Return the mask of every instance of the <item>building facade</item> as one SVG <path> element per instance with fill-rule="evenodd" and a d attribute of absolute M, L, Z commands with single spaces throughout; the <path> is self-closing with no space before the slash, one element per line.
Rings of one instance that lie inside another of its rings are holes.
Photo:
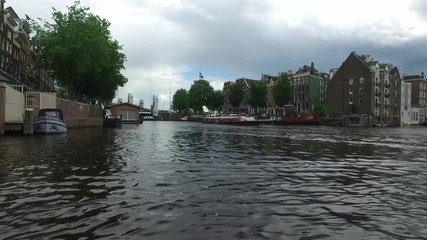
<path fill-rule="evenodd" d="M 267 86 L 266 106 L 265 113 L 270 116 L 279 116 L 283 115 L 283 108 L 282 108 L 275 103 L 273 93 L 273 89 L 275 85 L 278 78 L 278 76 L 273 76 L 265 74 L 262 74 L 261 81 L 265 81 Z"/>
<path fill-rule="evenodd" d="M 297 112 L 313 112 L 316 108 L 324 103 L 325 89 L 325 76 L 315 69 L 312 62 L 310 67 L 306 65 L 302 67 L 294 74 L 292 79 L 293 83 L 293 100 L 294 106 Z"/>
<path fill-rule="evenodd" d="M 409 82 L 402 81 L 401 84 L 401 108 L 400 106 L 401 112 L 401 117 L 400 115 L 401 122 L 401 126 L 406 125 L 412 125 L 412 114 L 411 95 L 411 83 Z"/>
<path fill-rule="evenodd" d="M 236 78 L 235 82 L 229 81 L 230 82 L 225 82 L 223 86 L 223 91 L 224 101 L 223 110 L 225 114 L 235 113 L 252 114 L 255 110 L 251 107 L 249 103 L 250 95 L 250 86 L 251 82 L 258 81 L 258 80 L 249 79 L 244 77 L 241 78 L 237 79 Z M 244 96 L 241 102 L 238 107 L 236 107 L 232 106 L 229 99 L 231 86 L 235 84 L 238 84 L 242 86 L 244 91 Z"/>
<path fill-rule="evenodd" d="M 423 73 L 420 74 L 404 75 L 402 80 L 408 83 L 411 83 L 411 104 L 412 108 L 411 117 L 411 124 L 418 124 L 425 121 L 426 116 L 427 96 L 427 81 Z"/>
<path fill-rule="evenodd" d="M 390 64 L 382 64 L 367 55 L 359 55 L 354 52 L 352 52 L 333 75 L 327 87 L 326 104 L 329 108 L 332 116 L 339 117 L 355 114 L 366 114 L 372 117 L 374 124 L 380 124 L 395 125 L 400 123 L 400 105 L 401 98 L 400 89 L 401 78 L 397 68 Z"/>
<path fill-rule="evenodd" d="M 0 42 L 0 80 L 12 84 L 24 85 L 26 89 L 48 91 L 54 91 L 54 82 L 50 73 L 46 70 L 35 67 L 35 56 L 30 42 L 29 31 L 29 23 L 21 19 L 12 7 L 4 8 L 5 1 L 3 0 L 1 2 Z"/>

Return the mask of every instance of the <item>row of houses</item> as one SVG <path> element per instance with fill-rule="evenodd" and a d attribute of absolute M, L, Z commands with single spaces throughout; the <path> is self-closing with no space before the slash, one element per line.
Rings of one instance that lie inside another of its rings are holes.
<path fill-rule="evenodd" d="M 51 75 L 47 70 L 37 67 L 35 63 L 35 57 L 34 50 L 30 42 L 30 33 L 28 21 L 19 17 L 12 7 L 4 8 L 6 0 L 0 0 L 0 81 L 12 85 L 21 85 L 25 86 L 26 90 L 53 91 L 54 89 L 54 81 Z"/>
<path fill-rule="evenodd" d="M 278 77 L 282 74 L 287 74 L 289 80 L 293 90 L 293 99 L 291 103 L 297 112 L 312 112 L 319 106 L 324 106 L 328 109 L 329 117 L 336 118 L 352 119 L 353 123 L 364 125 L 372 124 L 393 125 L 406 125 L 424 123 L 426 118 L 427 90 L 427 81 L 424 73 L 418 74 L 403 74 L 399 68 L 389 63 L 382 63 L 367 55 L 362 55 L 351 52 L 339 68 L 332 69 L 327 73 L 319 72 L 313 65 L 300 67 L 295 73 L 291 71 L 280 73 L 274 77 L 263 73 L 260 80 L 241 78 L 234 81 L 224 83 L 223 91 L 225 96 L 224 103 L 224 112 L 240 112 L 250 114 L 257 112 L 257 109 L 253 109 L 247 102 L 249 95 L 250 81 L 267 81 L 267 102 L 264 112 L 271 116 L 283 116 L 285 106 L 277 106 L 272 95 L 272 89 Z M 233 108 L 228 101 L 228 90 L 232 84 L 242 84 L 246 90 L 245 98 L 238 109 Z"/>
<path fill-rule="evenodd" d="M 287 75 L 292 89 L 293 100 L 288 104 L 292 104 L 297 112 L 311 112 L 318 106 L 324 104 L 325 99 L 326 84 L 328 80 L 328 75 L 319 71 L 314 67 L 314 62 L 309 65 L 311 66 L 305 65 L 299 68 L 294 74 L 292 70 L 285 72 L 281 72 L 276 76 L 266 74 L 262 74 L 260 80 L 257 80 L 245 78 L 240 78 L 234 81 L 225 82 L 223 87 L 224 101 L 224 107 L 223 109 L 225 113 L 238 112 L 248 114 L 252 114 L 258 111 L 260 109 L 254 109 L 248 104 L 247 104 L 250 97 L 250 84 L 254 81 L 265 81 L 267 86 L 266 106 L 263 110 L 266 115 L 273 116 L 280 116 L 284 115 L 284 106 L 279 106 L 275 103 L 273 95 L 273 89 L 279 76 L 282 75 Z M 239 84 L 243 86 L 245 90 L 245 96 L 238 109 L 234 108 L 230 103 L 228 99 L 230 86 L 234 84 Z"/>

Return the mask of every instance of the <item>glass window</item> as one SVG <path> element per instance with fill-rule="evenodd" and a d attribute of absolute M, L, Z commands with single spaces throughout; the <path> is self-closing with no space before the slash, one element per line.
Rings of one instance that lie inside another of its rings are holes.
<path fill-rule="evenodd" d="M 363 84 L 364 82 L 364 78 L 362 77 L 360 77 L 360 84 Z"/>
<path fill-rule="evenodd" d="M 360 98 L 359 101 L 360 104 L 364 103 L 363 102 L 363 98 Z"/>
<path fill-rule="evenodd" d="M 352 85 L 353 83 L 353 79 L 351 77 L 349 80 L 349 84 Z"/>
<path fill-rule="evenodd" d="M 359 88 L 359 93 L 363 93 L 363 88 Z"/>
<path fill-rule="evenodd" d="M 351 87 L 349 90 L 349 94 L 353 94 L 353 91 Z"/>

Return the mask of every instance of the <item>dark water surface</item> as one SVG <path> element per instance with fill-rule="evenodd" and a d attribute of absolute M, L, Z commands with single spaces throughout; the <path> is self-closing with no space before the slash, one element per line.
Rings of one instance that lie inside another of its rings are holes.
<path fill-rule="evenodd" d="M 0 137 L 0 239 L 273 239 L 427 239 L 427 127 L 354 129 L 321 127 L 286 127 L 276 126 L 239 127 L 177 122 L 146 122 L 139 126 L 126 126 L 121 129 L 104 129 L 100 128 L 72 129 L 66 135 L 46 136 L 12 136 Z"/>

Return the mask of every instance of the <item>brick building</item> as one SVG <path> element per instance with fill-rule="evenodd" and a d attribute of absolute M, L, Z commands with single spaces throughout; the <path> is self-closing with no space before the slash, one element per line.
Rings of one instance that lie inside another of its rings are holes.
<path fill-rule="evenodd" d="M 400 123 L 400 98 L 401 79 L 398 68 L 392 65 L 380 63 L 366 55 L 359 55 L 354 52 L 352 52 L 333 75 L 328 85 L 327 91 L 326 104 L 331 111 L 332 116 L 340 117 L 355 114 L 366 114 L 372 117 L 374 123 L 388 124 L 394 125 Z"/>
<path fill-rule="evenodd" d="M 411 83 L 411 99 L 412 113 L 411 119 L 413 124 L 425 121 L 427 102 L 427 81 L 423 73 L 420 74 L 404 75 L 402 80 L 408 83 Z"/>
<path fill-rule="evenodd" d="M 11 6 L 4 9 L 5 0 L 1 0 L 1 6 L 0 37 L 0 80 L 10 84 L 25 85 L 27 89 L 33 90 L 52 91 L 54 90 L 54 81 L 48 71 L 35 67 L 35 57 L 33 53 L 28 31 L 26 28 L 28 23 L 20 18 Z"/>

